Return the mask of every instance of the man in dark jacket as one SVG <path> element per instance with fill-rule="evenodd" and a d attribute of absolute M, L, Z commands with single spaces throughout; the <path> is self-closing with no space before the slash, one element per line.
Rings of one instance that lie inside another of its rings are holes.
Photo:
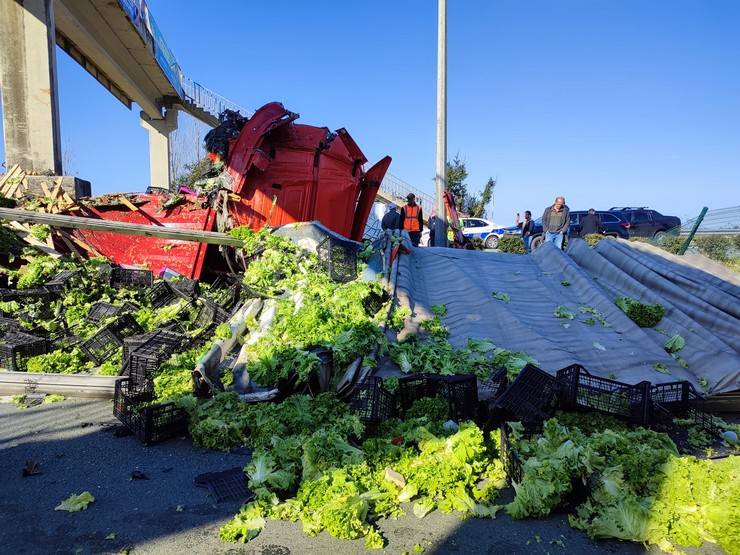
<path fill-rule="evenodd" d="M 400 215 L 398 212 L 398 207 L 394 204 L 390 204 L 385 215 L 383 217 L 381 221 L 381 226 L 382 230 L 396 230 L 401 228 L 400 223 Z"/>
<path fill-rule="evenodd" d="M 595 211 L 592 207 L 581 221 L 581 226 L 580 237 L 582 238 L 590 234 L 598 234 L 602 233 L 602 229 L 598 215 L 596 215 Z"/>
<path fill-rule="evenodd" d="M 407 203 L 401 210 L 400 221 L 400 227 L 408 232 L 413 246 L 418 247 L 420 242 L 423 229 L 423 216 L 421 206 L 416 203 L 414 194 L 410 192 L 407 196 Z"/>
<path fill-rule="evenodd" d="M 556 245 L 558 248 L 562 249 L 564 235 L 569 228 L 570 220 L 569 208 L 565 204 L 565 200 L 563 196 L 557 196 L 553 205 L 546 208 L 543 214 L 542 220 L 542 224 L 544 236 L 544 242 L 550 242 Z"/>

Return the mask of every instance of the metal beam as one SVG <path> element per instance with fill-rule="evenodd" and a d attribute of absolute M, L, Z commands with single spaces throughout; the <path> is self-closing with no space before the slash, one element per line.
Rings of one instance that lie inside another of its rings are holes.
<path fill-rule="evenodd" d="M 18 221 L 23 223 L 44 224 L 54 227 L 78 229 L 84 229 L 129 235 L 143 236 L 237 247 L 241 247 L 243 242 L 226 234 L 215 232 L 191 230 L 140 224 L 124 223 L 92 218 L 34 212 L 20 209 L 0 208 L 0 220 Z"/>
<path fill-rule="evenodd" d="M 35 393 L 60 394 L 66 397 L 99 398 L 113 398 L 116 381 L 121 378 L 117 376 L 108 376 L 69 374 L 54 374 L 19 372 L 0 372 L 0 395 L 8 395 L 23 394 L 27 392 L 30 387 Z"/>

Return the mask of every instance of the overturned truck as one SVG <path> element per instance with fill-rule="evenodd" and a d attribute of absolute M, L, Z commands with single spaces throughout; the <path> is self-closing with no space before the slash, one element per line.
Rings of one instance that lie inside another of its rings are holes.
<path fill-rule="evenodd" d="M 209 133 L 207 142 L 214 175 L 194 188 L 180 188 L 179 192 L 155 191 L 107 195 L 78 202 L 69 214 L 118 222 L 171 227 L 196 231 L 226 231 L 239 226 L 248 226 L 255 230 L 301 221 L 318 221 L 334 232 L 354 240 L 360 240 L 379 187 L 391 161 L 388 155 L 365 172 L 366 158 L 347 130 L 342 128 L 332 132 L 327 128 L 294 123 L 300 117 L 276 101 L 261 107 L 249 119 L 231 111 L 222 114 L 220 126 Z M 130 236 L 123 240 L 114 232 L 81 229 L 73 232 L 80 242 L 59 247 L 85 250 L 83 254 L 103 255 L 116 264 L 147 267 L 157 274 L 167 267 L 188 278 L 199 278 L 205 266 L 223 265 L 224 259 L 207 244 L 141 236 Z M 238 263 L 223 250 L 233 270 Z"/>

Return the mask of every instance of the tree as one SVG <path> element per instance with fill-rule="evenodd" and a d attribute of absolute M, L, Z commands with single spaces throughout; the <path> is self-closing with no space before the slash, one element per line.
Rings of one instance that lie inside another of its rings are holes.
<path fill-rule="evenodd" d="M 196 182 L 208 176 L 213 171 L 213 166 L 211 162 L 207 157 L 204 157 L 194 162 L 185 163 L 180 173 L 174 176 L 171 190 L 175 190 L 181 186 L 184 186 L 193 189 Z"/>
<path fill-rule="evenodd" d="M 475 217 L 485 217 L 486 208 L 493 198 L 493 192 L 497 182 L 492 178 L 490 176 L 480 196 L 467 196 L 466 201 L 465 212 L 469 215 Z"/>
<path fill-rule="evenodd" d="M 481 193 L 476 195 L 471 195 L 468 191 L 468 187 L 465 181 L 468 176 L 465 161 L 461 159 L 459 154 L 456 154 L 452 161 L 447 161 L 447 190 L 453 194 L 455 199 L 455 207 L 459 213 L 475 217 L 481 217 L 485 216 L 486 208 L 493 198 L 493 192 L 496 185 L 496 180 L 489 178 Z"/>
<path fill-rule="evenodd" d="M 465 205 L 465 200 L 468 196 L 466 180 L 468 173 L 466 169 L 465 161 L 460 159 L 459 154 L 456 154 L 452 161 L 447 161 L 447 190 L 454 195 L 456 208 L 458 212 L 462 212 Z"/>

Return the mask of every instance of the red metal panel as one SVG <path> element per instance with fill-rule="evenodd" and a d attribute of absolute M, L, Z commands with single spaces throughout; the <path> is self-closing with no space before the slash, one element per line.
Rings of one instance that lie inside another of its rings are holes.
<path fill-rule="evenodd" d="M 259 160 L 259 167 L 263 168 L 267 165 L 264 154 L 268 151 L 260 148 L 268 132 L 281 126 L 286 125 L 296 119 L 298 115 L 290 112 L 284 108 L 282 104 L 275 102 L 265 105 L 256 111 L 244 126 L 236 143 L 230 150 L 228 164 L 226 170 L 234 180 L 234 192 L 241 194 L 246 174 L 251 167 L 256 155 Z"/>
<path fill-rule="evenodd" d="M 345 146 L 349 155 L 353 161 L 356 160 L 361 164 L 367 163 L 367 159 L 357 144 L 345 128 L 341 128 L 336 131 L 338 135 Z"/>
<path fill-rule="evenodd" d="M 117 264 L 147 268 L 157 274 L 167 267 L 189 278 L 199 278 L 208 246 L 200 243 L 139 236 L 131 236 L 113 233 L 88 230 L 76 230 L 78 236 L 96 250 Z M 204 209 L 200 207 L 201 200 L 195 199 L 166 210 L 161 208 L 164 197 L 157 195 L 140 195 L 137 200 L 139 211 L 134 211 L 122 206 L 97 206 L 96 211 L 104 220 L 152 225 L 152 219 L 165 226 L 203 231 L 212 229 L 216 215 L 210 207 Z"/>
<path fill-rule="evenodd" d="M 391 156 L 386 156 L 372 167 L 364 176 L 361 184 L 362 190 L 358 201 L 353 223 L 353 226 L 350 238 L 357 241 L 361 240 L 364 233 L 365 226 L 381 183 L 391 162 Z"/>
<path fill-rule="evenodd" d="M 318 220 L 331 229 L 347 237 L 350 235 L 355 209 L 356 200 L 359 192 L 359 180 L 351 176 L 352 165 L 323 154 L 320 159 L 318 178 L 317 197 L 312 219 Z"/>
<path fill-rule="evenodd" d="M 390 157 L 382 163 L 382 172 L 378 167 L 369 187 L 361 166 L 367 159 L 349 133 L 343 128 L 332 134 L 325 128 L 293 123 L 298 116 L 286 110 L 281 104 L 271 103 L 259 109 L 245 125 L 237 141 L 230 148 L 228 171 L 235 180 L 234 191 L 241 195 L 241 201 L 229 204 L 234 225 L 248 225 L 256 230 L 268 223 L 272 226 L 301 221 L 318 220 L 329 228 L 345 236 L 355 235 L 363 230 L 378 186 L 390 162 Z M 365 191 L 362 198 L 362 210 L 357 210 L 361 191 Z"/>

